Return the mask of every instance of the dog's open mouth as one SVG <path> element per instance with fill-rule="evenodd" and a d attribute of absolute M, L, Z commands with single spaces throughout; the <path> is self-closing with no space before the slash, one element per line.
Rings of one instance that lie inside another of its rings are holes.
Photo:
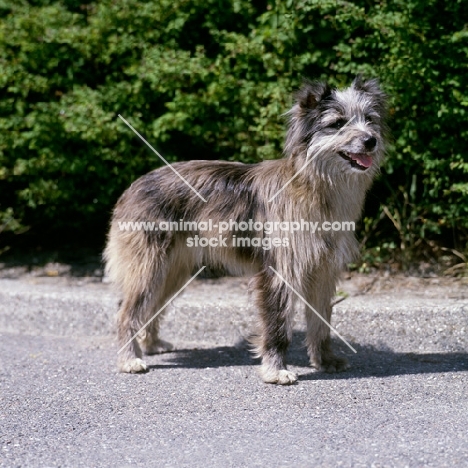
<path fill-rule="evenodd" d="M 373 161 L 371 156 L 367 154 L 363 153 L 354 153 L 342 151 L 338 153 L 342 158 L 350 162 L 351 167 L 364 171 L 368 169 L 372 164 Z"/>

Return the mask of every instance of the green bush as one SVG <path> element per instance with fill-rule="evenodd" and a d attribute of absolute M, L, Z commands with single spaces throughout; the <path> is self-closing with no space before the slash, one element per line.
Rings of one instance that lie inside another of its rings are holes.
<path fill-rule="evenodd" d="M 348 84 L 357 73 L 379 77 L 391 100 L 390 112 L 393 140 L 382 177 L 370 195 L 362 225 L 367 247 L 394 245 L 393 253 L 405 262 L 419 250 L 438 245 L 466 251 L 468 235 L 468 130 L 467 126 L 468 96 L 468 32 L 463 1 L 389 1 L 283 0 L 276 3 L 240 0 L 131 0 L 90 2 L 69 0 L 5 0 L 0 3 L 0 229 L 18 231 L 24 226 L 76 229 L 104 225 L 119 194 L 136 177 L 161 164 L 157 156 L 147 149 L 117 117 L 120 112 L 169 160 L 222 158 L 250 162 L 279 157 L 285 130 L 282 115 L 291 104 L 291 94 L 304 77 L 319 78 L 340 86 Z"/>

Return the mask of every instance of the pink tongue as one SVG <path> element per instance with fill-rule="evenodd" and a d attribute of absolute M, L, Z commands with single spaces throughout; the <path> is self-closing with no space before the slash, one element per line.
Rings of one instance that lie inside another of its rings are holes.
<path fill-rule="evenodd" d="M 371 166 L 372 164 L 372 157 L 365 154 L 357 153 L 355 154 L 350 154 L 350 156 L 353 160 L 357 161 L 360 165 L 367 168 Z"/>

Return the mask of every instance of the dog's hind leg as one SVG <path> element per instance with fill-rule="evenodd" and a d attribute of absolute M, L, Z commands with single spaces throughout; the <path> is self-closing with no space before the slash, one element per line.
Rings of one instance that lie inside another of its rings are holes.
<path fill-rule="evenodd" d="M 257 356 L 263 358 L 260 372 L 264 382 L 286 385 L 294 383 L 297 379 L 297 375 L 286 368 L 286 352 L 292 337 L 292 321 L 294 309 L 294 294 L 284 282 L 269 268 L 258 273 L 253 279 L 253 284 L 256 303 L 259 310 L 260 326 L 260 334 L 253 339 Z"/>
<path fill-rule="evenodd" d="M 174 249 L 166 262 L 167 266 L 165 269 L 164 275 L 156 286 L 157 296 L 151 311 L 151 316 L 158 314 L 145 329 L 141 336 L 140 341 L 144 353 L 148 355 L 164 353 L 173 350 L 174 346 L 170 343 L 159 338 L 160 317 L 169 306 L 168 302 L 184 285 L 190 277 L 194 264 L 191 253 L 183 250 Z"/>
<path fill-rule="evenodd" d="M 190 271 L 177 269 L 173 265 L 172 272 L 167 273 L 168 266 L 159 269 L 156 274 L 150 274 L 148 278 L 141 278 L 141 283 L 132 291 L 124 296 L 118 319 L 118 340 L 121 347 L 118 362 L 121 371 L 133 373 L 145 371 L 147 366 L 142 359 L 142 350 L 148 355 L 171 351 L 173 348 L 172 344 L 159 338 L 159 331 L 161 319 L 169 305 L 168 303 L 176 292 L 181 288 L 189 275 Z"/>
<path fill-rule="evenodd" d="M 137 338 L 135 335 L 139 330 L 143 324 L 139 318 L 143 313 L 147 306 L 148 298 L 144 291 L 127 297 L 123 301 L 118 316 L 118 340 L 119 346 L 118 367 L 121 372 L 132 373 L 143 372 L 147 370 L 147 365 L 142 359 L 142 352 Z"/>
<path fill-rule="evenodd" d="M 152 316 L 160 294 L 159 289 L 163 282 L 166 265 L 166 256 L 167 246 L 152 240 L 149 233 L 120 231 L 114 222 L 111 228 L 109 239 L 104 255 L 106 262 L 106 272 L 122 293 L 122 298 L 117 321 L 119 350 L 118 357 L 118 366 L 120 371 L 132 373 L 143 372 L 147 369 L 146 363 L 142 360 L 142 352 L 139 341 L 143 341 L 148 334 L 145 325 Z M 159 315 L 152 323 L 152 327 L 158 327 Z"/>
<path fill-rule="evenodd" d="M 160 292 L 160 287 L 163 282 L 164 268 L 160 258 L 151 257 L 151 261 L 142 257 L 149 252 L 145 252 L 134 257 L 127 265 L 121 279 L 121 286 L 123 294 L 123 300 L 118 316 L 118 337 L 119 347 L 118 366 L 121 372 L 127 372 L 131 373 L 144 372 L 147 368 L 146 364 L 142 359 L 142 351 L 140 345 L 153 337 L 155 333 L 159 328 L 161 313 L 148 324 L 154 315 Z"/>

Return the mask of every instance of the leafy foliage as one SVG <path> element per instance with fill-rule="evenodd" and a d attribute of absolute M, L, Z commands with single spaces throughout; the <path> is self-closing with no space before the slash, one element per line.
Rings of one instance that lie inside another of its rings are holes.
<path fill-rule="evenodd" d="M 97 2 L 69 0 L 2 0 L 0 6 L 0 226 L 16 232 L 27 224 L 42 230 L 46 224 L 73 229 L 104 225 L 119 194 L 132 180 L 160 164 L 159 158 L 142 145 L 117 116 L 121 114 L 169 160 L 222 158 L 250 162 L 280 157 L 285 125 L 281 116 L 291 104 L 291 94 L 304 77 L 324 79 L 335 85 L 344 86 L 358 73 L 379 77 L 391 100 L 392 145 L 383 175 L 370 196 L 363 223 L 366 242 L 370 246 L 396 246 L 394 251 L 411 254 L 433 242 L 467 251 L 468 230 L 468 72 L 468 30 L 464 2 L 435 0 L 384 1 L 298 0 L 257 1 L 237 0 L 104 0 Z"/>

